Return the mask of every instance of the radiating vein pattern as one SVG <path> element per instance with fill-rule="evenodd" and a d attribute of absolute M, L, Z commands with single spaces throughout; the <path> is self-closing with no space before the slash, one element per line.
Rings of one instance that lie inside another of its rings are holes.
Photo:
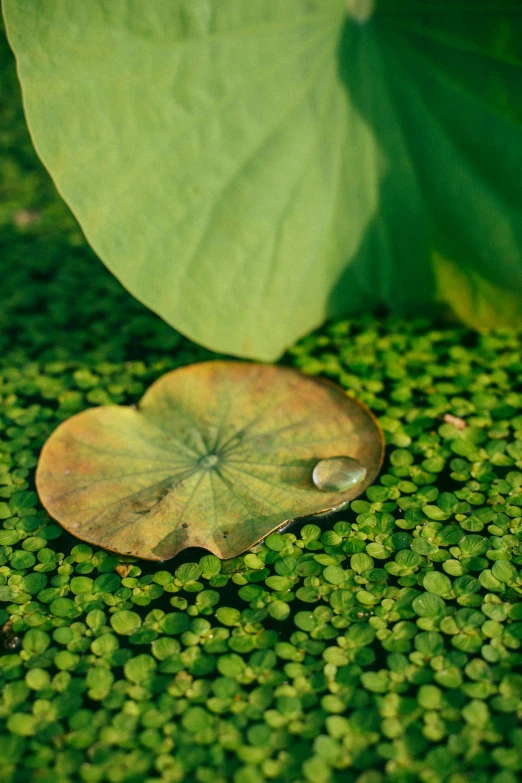
<path fill-rule="evenodd" d="M 326 511 L 356 496 L 375 476 L 382 460 L 382 435 L 372 415 L 340 389 L 283 367 L 217 361 L 184 367 L 165 375 L 149 388 L 137 408 L 110 406 L 87 410 L 62 424 L 45 444 L 37 470 L 38 492 L 49 513 L 74 535 L 117 552 L 160 560 L 174 556 L 180 549 L 190 546 L 206 547 L 222 558 L 234 556 L 289 520 Z M 319 492 L 311 477 L 317 461 L 334 456 L 348 456 L 358 459 L 367 469 L 367 481 L 354 491 Z"/>

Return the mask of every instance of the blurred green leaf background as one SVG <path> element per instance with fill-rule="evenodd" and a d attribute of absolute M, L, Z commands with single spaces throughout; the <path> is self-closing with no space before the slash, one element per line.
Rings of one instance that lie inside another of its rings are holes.
<path fill-rule="evenodd" d="M 3 0 L 9 38 L 17 56 L 28 120 L 37 150 L 97 254 L 136 297 L 191 339 L 214 350 L 265 360 L 276 359 L 296 339 L 330 318 L 375 310 L 383 305 L 399 315 L 450 313 L 475 328 L 520 324 L 522 309 L 522 11 L 519 2 L 471 0 L 395 0 L 257 0 L 239 5 L 235 0 L 159 0 L 146 4 L 132 0 L 94 0 L 83 4 L 57 0 Z"/>

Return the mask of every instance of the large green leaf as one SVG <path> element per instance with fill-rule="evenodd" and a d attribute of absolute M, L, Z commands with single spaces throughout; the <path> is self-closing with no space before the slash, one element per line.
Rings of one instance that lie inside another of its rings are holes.
<path fill-rule="evenodd" d="M 246 363 L 217 361 L 191 365 L 164 375 L 146 393 L 138 407 L 108 406 L 87 410 L 62 423 L 46 442 L 36 471 L 37 488 L 44 506 L 67 530 L 82 539 L 121 553 L 157 560 L 168 559 L 187 546 L 202 546 L 222 557 L 234 557 L 289 520 L 331 510 L 352 500 L 373 481 L 380 467 L 384 448 L 381 430 L 369 412 L 338 387 L 287 368 Z M 339 479 L 339 462 L 345 469 L 340 482 L 316 481 L 317 472 Z"/>
<path fill-rule="evenodd" d="M 522 311 L 522 7 L 519 2 L 470 0 L 169 0 L 3 0 L 9 38 L 17 56 L 29 124 L 40 155 L 97 253 L 134 295 L 191 338 L 217 350 L 264 359 L 275 359 L 289 343 L 328 317 L 385 304 L 399 312 L 427 312 L 441 303 L 475 326 L 521 322 Z"/>

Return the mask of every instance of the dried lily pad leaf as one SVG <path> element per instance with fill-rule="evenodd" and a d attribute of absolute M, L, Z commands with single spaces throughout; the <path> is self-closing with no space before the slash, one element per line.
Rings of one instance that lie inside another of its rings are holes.
<path fill-rule="evenodd" d="M 381 430 L 369 412 L 335 385 L 309 377 L 289 368 L 230 361 L 212 361 L 177 369 L 161 377 L 145 394 L 138 408 L 118 406 L 99 407 L 84 411 L 61 424 L 44 444 L 37 470 L 37 490 L 46 509 L 65 529 L 81 539 L 119 553 L 154 560 L 169 559 L 188 546 L 203 546 L 221 558 L 234 557 L 289 520 L 328 511 L 357 496 L 373 481 L 381 465 L 384 445 Z M 312 476 L 317 461 L 344 455 L 358 460 L 367 470 L 364 481 L 342 492 L 324 492 L 315 487 Z"/>

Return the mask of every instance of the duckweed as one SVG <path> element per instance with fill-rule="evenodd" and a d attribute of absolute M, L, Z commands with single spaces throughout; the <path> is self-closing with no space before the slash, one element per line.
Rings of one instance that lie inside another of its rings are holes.
<path fill-rule="evenodd" d="M 0 780 L 6 783 L 168 783 L 187 782 L 391 783 L 516 783 L 522 770 L 522 599 L 522 340 L 519 334 L 503 330 L 480 336 L 460 329 L 441 329 L 423 321 L 361 319 L 333 323 L 292 347 L 284 361 L 306 372 L 332 379 L 372 408 L 388 437 L 387 460 L 376 484 L 339 514 L 272 533 L 252 551 L 227 562 L 195 549 L 164 565 L 121 558 L 74 540 L 45 514 L 34 491 L 34 472 L 41 445 L 63 419 L 91 405 L 134 403 L 149 384 L 167 370 L 211 355 L 174 332 L 130 298 L 94 257 L 33 155 L 16 97 L 12 62 L 3 44 L 2 87 L 13 97 L 0 108 L 7 129 L 2 136 L 2 279 L 8 294 L 0 311 L 0 600 L 2 701 L 0 707 Z"/>

